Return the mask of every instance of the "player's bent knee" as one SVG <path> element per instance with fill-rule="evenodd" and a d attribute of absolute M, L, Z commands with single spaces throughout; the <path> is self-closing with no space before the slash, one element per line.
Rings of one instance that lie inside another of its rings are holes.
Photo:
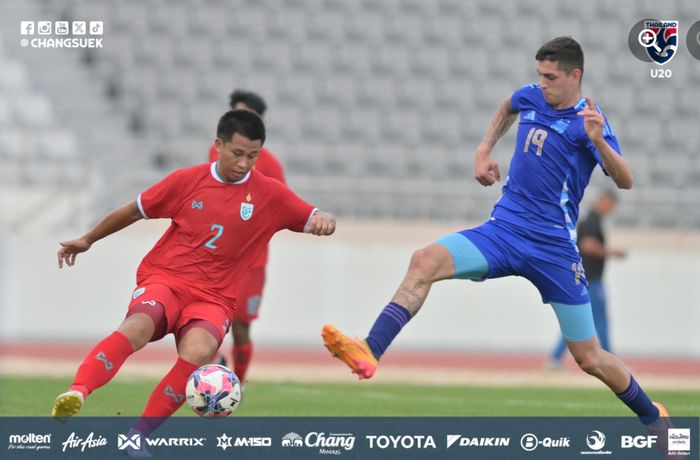
<path fill-rule="evenodd" d="M 117 330 L 124 335 L 129 341 L 135 351 L 139 350 L 145 346 L 150 340 L 154 333 L 154 325 L 149 316 L 143 313 L 137 313 L 139 312 L 127 316 Z"/>
<path fill-rule="evenodd" d="M 451 277 L 454 268 L 450 266 L 451 262 L 449 252 L 442 246 L 436 244 L 432 244 L 416 251 L 412 255 L 409 270 L 416 273 L 421 277 L 429 281 L 435 281 Z"/>
<path fill-rule="evenodd" d="M 205 364 L 209 362 L 218 349 L 224 337 L 218 332 L 218 328 L 207 321 L 201 320 L 195 320 L 187 324 L 177 333 L 176 338 L 178 352 L 179 356 L 187 361 L 198 364 Z"/>
<path fill-rule="evenodd" d="M 603 356 L 602 351 L 599 346 L 592 346 L 588 343 L 582 344 L 571 344 L 571 342 L 569 347 L 573 357 L 581 370 L 591 375 L 598 375 L 600 372 Z"/>

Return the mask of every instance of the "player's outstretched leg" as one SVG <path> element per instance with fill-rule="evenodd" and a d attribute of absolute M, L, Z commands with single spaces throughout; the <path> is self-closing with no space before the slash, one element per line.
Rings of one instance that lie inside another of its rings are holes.
<path fill-rule="evenodd" d="M 376 372 L 379 360 L 394 339 L 408 322 L 418 311 L 423 304 L 433 283 L 439 280 L 451 278 L 455 272 L 452 256 L 449 249 L 443 244 L 434 243 L 422 249 L 414 252 L 406 275 L 390 303 L 382 310 L 365 340 L 360 340 L 346 335 L 334 326 L 329 324 L 324 326 L 321 334 L 325 346 L 333 356 L 341 360 L 361 379 L 371 378 Z M 457 239 L 467 241 L 462 235 L 454 234 Z"/>
<path fill-rule="evenodd" d="M 324 345 L 332 355 L 345 363 L 359 379 L 368 379 L 372 377 L 376 371 L 378 364 L 378 360 L 373 354 L 366 341 L 350 337 L 344 334 L 333 325 L 327 323 L 322 330 L 322 336 Z"/>
<path fill-rule="evenodd" d="M 52 416 L 58 418 L 70 417 L 76 415 L 82 407 L 87 396 L 95 390 L 107 384 L 115 375 L 129 356 L 146 345 L 153 335 L 155 328 L 152 317 L 143 313 L 137 313 L 127 317 L 116 331 L 98 343 L 85 357 L 77 372 L 69 391 L 59 395 L 54 402 L 52 410 Z"/>
<path fill-rule="evenodd" d="M 77 372 L 69 391 L 60 394 L 54 402 L 51 415 L 58 418 L 70 417 L 76 415 L 82 407 L 86 397 L 93 391 L 109 382 L 116 374 L 126 359 L 135 351 L 128 338 L 118 331 L 116 331 L 96 345 L 84 359 Z"/>
<path fill-rule="evenodd" d="M 602 349 L 596 337 L 579 342 L 569 341 L 568 346 L 574 358 L 582 370 L 599 379 L 609 387 L 623 403 L 627 405 L 640 419 L 642 423 L 648 427 L 663 424 L 663 420 L 659 422 L 660 417 L 665 417 L 669 414 L 661 404 L 652 402 L 622 361 L 614 355 Z"/>

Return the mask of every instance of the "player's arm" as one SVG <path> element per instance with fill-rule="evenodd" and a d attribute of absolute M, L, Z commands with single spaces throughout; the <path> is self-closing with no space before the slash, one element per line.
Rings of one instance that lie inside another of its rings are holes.
<path fill-rule="evenodd" d="M 586 97 L 587 106 L 577 114 L 584 117 L 584 128 L 588 136 L 596 148 L 600 153 L 605 170 L 619 188 L 624 189 L 631 189 L 634 181 L 632 172 L 628 162 L 611 147 L 604 138 L 603 133 L 605 122 L 604 116 L 596 110 L 591 100 Z"/>
<path fill-rule="evenodd" d="M 517 117 L 517 111 L 513 109 L 510 96 L 501 104 L 492 119 L 479 146 L 477 148 L 475 153 L 474 170 L 475 178 L 481 185 L 490 186 L 496 181 L 500 180 L 500 172 L 497 163 L 491 159 L 490 154 L 493 148 L 501 137 L 505 134 L 515 121 Z"/>
<path fill-rule="evenodd" d="M 63 267 L 64 262 L 69 266 L 74 266 L 77 255 L 90 249 L 91 245 L 97 241 L 128 226 L 143 218 L 135 201 L 131 202 L 112 211 L 103 218 L 94 228 L 78 239 L 66 241 L 60 243 L 61 247 L 58 252 L 58 262 L 59 268 Z"/>
<path fill-rule="evenodd" d="M 336 219 L 332 214 L 316 210 L 313 214 L 304 228 L 304 232 L 319 236 L 326 236 L 334 233 L 336 225 Z"/>

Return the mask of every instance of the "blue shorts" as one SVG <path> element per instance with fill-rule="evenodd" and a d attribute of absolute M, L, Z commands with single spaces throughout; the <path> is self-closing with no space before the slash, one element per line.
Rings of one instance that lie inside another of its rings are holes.
<path fill-rule="evenodd" d="M 547 235 L 524 232 L 512 225 L 501 221 L 489 221 L 480 226 L 443 237 L 438 242 L 449 249 L 455 263 L 455 278 L 486 279 L 510 276 L 521 276 L 529 280 L 539 290 L 543 303 L 557 303 L 569 305 L 582 305 L 590 302 L 585 275 L 578 250 L 572 241 L 554 238 Z M 479 252 L 487 264 L 476 265 L 472 262 L 479 259 Z M 465 237 L 471 245 L 456 239 L 459 235 Z"/>

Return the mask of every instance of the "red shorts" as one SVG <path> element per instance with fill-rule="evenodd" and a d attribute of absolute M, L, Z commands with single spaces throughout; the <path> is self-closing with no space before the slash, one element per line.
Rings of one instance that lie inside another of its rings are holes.
<path fill-rule="evenodd" d="M 244 281 L 240 285 L 240 293 L 233 319 L 234 322 L 239 323 L 249 324 L 258 317 L 259 308 L 261 304 L 262 295 L 265 282 L 265 267 L 253 268 L 246 273 Z"/>
<path fill-rule="evenodd" d="M 165 333 L 159 335 L 157 330 L 153 340 L 157 340 L 169 333 L 173 333 L 178 340 L 180 332 L 189 322 L 196 320 L 202 320 L 212 325 L 208 329 L 220 344 L 228 332 L 232 317 L 231 310 L 222 304 L 215 303 L 199 293 L 197 289 L 188 287 L 176 281 L 157 279 L 147 279 L 134 290 L 129 306 L 129 310 L 137 306 L 141 308 L 155 306 L 156 302 L 163 305 L 166 321 Z"/>

